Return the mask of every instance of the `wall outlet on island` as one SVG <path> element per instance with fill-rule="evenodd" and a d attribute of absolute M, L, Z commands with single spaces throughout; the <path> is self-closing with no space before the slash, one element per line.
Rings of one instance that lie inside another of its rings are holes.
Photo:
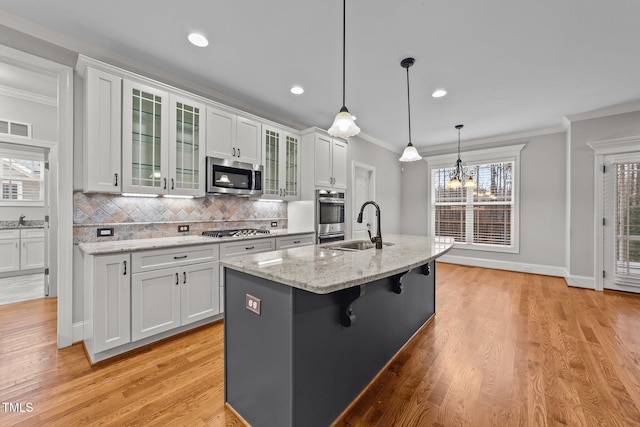
<path fill-rule="evenodd" d="M 261 300 L 249 294 L 246 294 L 245 304 L 245 308 L 250 311 L 258 315 L 262 314 L 261 313 Z"/>
<path fill-rule="evenodd" d="M 275 228 L 276 227 L 278 226 L 278 222 L 276 221 L 272 221 L 271 223 L 271 227 Z"/>
<path fill-rule="evenodd" d="M 189 225 L 178 225 L 178 232 L 188 232 L 189 230 Z"/>

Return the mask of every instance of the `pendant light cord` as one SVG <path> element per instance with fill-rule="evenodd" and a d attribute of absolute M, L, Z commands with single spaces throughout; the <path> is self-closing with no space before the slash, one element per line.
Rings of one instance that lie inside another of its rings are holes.
<path fill-rule="evenodd" d="M 408 119 L 409 139 L 409 144 L 412 144 L 411 139 L 411 123 L 410 102 L 410 96 L 409 75 L 409 67 L 406 68 L 407 76 L 407 95 L 408 103 Z"/>
<path fill-rule="evenodd" d="M 346 105 L 345 100 L 346 75 L 346 0 L 343 0 L 343 99 L 343 107 L 347 106 Z"/>

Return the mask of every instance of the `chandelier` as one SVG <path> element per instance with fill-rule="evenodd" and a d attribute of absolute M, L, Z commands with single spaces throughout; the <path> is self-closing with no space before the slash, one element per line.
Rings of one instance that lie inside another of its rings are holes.
<path fill-rule="evenodd" d="M 467 167 L 462 164 L 460 153 L 460 131 L 464 125 L 460 124 L 455 126 L 458 131 L 458 157 L 453 171 L 450 175 L 450 180 L 445 187 L 448 189 L 454 189 L 463 187 L 466 188 L 476 188 L 477 186 L 476 182 L 473 179 L 473 171 L 468 171 Z"/>

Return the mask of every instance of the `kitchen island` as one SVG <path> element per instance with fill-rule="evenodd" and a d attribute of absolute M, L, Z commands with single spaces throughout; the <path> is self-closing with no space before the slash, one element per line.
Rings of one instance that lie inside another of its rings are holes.
<path fill-rule="evenodd" d="M 222 261 L 221 265 L 225 267 L 225 402 L 253 426 L 328 426 L 346 408 L 399 350 L 435 313 L 435 259 L 448 251 L 454 242 L 450 239 L 420 236 L 386 235 L 383 249 L 370 248 L 359 250 L 363 243 L 349 242 L 331 243 L 237 257 Z"/>

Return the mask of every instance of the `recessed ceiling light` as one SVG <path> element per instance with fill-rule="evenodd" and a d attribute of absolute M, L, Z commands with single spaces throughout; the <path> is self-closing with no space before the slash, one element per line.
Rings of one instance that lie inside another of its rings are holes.
<path fill-rule="evenodd" d="M 303 93 L 304 93 L 304 89 L 302 87 L 298 86 L 293 86 L 290 90 L 292 94 L 299 95 Z"/>
<path fill-rule="evenodd" d="M 189 34 L 188 39 L 192 44 L 198 47 L 204 47 L 208 46 L 209 43 L 207 39 L 204 35 L 197 33 L 193 33 Z"/>
<path fill-rule="evenodd" d="M 445 96 L 447 93 L 447 91 L 443 89 L 437 89 L 432 93 L 432 97 L 436 98 L 440 98 Z"/>

